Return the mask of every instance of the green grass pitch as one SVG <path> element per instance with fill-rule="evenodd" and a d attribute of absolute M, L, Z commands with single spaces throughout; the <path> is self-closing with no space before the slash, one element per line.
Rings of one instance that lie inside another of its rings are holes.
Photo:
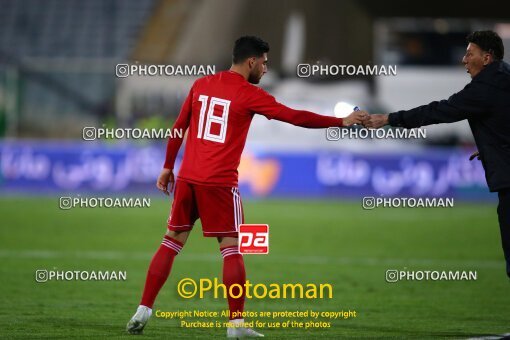
<path fill-rule="evenodd" d="M 315 311 L 355 310 L 358 317 L 332 321 L 330 328 L 301 329 L 297 328 L 258 328 L 266 337 L 291 339 L 364 337 L 373 338 L 462 338 L 510 332 L 510 284 L 505 274 L 495 204 L 460 204 L 448 209 L 379 209 L 368 211 L 361 209 L 361 202 L 288 200 L 245 201 L 245 214 L 248 223 L 266 223 L 270 225 L 270 255 L 245 255 L 248 278 L 253 283 L 332 283 L 334 299 L 247 300 L 246 311 L 290 311 L 311 309 Z M 0 307 L 0 338 L 28 339 L 111 338 L 132 337 L 124 333 L 125 326 L 138 304 L 148 264 L 163 235 L 170 201 L 154 198 L 150 209 L 76 209 L 64 211 L 58 209 L 58 198 L 0 198 L 0 247 L 2 300 Z M 182 253 L 177 258 L 170 278 L 156 302 L 154 311 L 201 310 L 220 311 L 226 309 L 226 300 L 209 297 L 184 299 L 176 294 L 177 280 L 184 278 L 221 278 L 221 258 L 216 240 L 203 238 L 198 224 Z M 428 270 L 477 270 L 477 281 L 414 281 L 387 283 L 384 275 L 387 269 Z M 34 275 L 36 269 L 79 270 L 127 270 L 127 281 L 56 281 L 37 283 Z M 224 338 L 226 329 L 183 329 L 178 321 L 152 317 L 145 331 L 144 338 Z"/>

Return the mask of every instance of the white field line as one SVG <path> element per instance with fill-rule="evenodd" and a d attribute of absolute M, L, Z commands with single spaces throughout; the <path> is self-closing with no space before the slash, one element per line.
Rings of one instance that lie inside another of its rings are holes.
<path fill-rule="evenodd" d="M 487 336 L 472 338 L 467 339 L 469 340 L 495 340 L 504 339 L 508 339 L 509 336 L 510 338 L 510 333 L 504 333 L 506 334 L 496 335 Z"/>
<path fill-rule="evenodd" d="M 301 256 L 297 255 L 293 256 L 283 255 L 245 255 L 245 258 L 249 256 L 252 257 L 257 261 L 287 264 L 339 265 L 379 266 L 383 265 L 398 269 L 416 265 L 422 266 L 431 265 L 437 266 L 442 268 L 447 267 L 453 267 L 502 268 L 504 261 L 490 260 L 460 260 L 438 259 L 384 258 L 346 257 L 320 256 Z M 110 251 L 64 251 L 42 250 L 0 250 L 0 258 L 9 259 L 69 259 L 116 260 L 140 260 L 149 261 L 154 253 L 146 252 Z M 178 261 L 193 262 L 216 262 L 221 261 L 221 256 L 218 250 L 217 254 L 192 254 L 183 253 L 178 256 Z"/>

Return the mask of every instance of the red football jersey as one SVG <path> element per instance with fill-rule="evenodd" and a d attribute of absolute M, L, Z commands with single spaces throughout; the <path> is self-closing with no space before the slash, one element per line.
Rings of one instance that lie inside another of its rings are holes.
<path fill-rule="evenodd" d="M 274 119 L 309 128 L 322 128 L 342 126 L 342 119 L 319 115 L 308 111 L 291 109 L 277 102 L 275 98 L 262 89 L 249 83 L 242 75 L 232 71 L 225 71 L 217 74 L 204 77 L 195 81 L 184 103 L 173 128 L 188 131 L 184 155 L 178 176 L 179 180 L 205 185 L 236 187 L 238 183 L 238 168 L 250 125 L 254 114 L 260 114 L 269 119 Z M 182 142 L 182 138 L 169 138 L 164 167 L 168 169 L 173 169 L 176 157 Z"/>

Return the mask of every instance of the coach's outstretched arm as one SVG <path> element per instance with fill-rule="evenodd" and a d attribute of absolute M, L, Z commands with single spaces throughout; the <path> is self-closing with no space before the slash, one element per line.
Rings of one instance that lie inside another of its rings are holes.
<path fill-rule="evenodd" d="M 490 87 L 484 83 L 475 81 L 469 84 L 461 91 L 453 95 L 447 100 L 436 101 L 426 105 L 420 106 L 410 110 L 404 110 L 388 114 L 380 114 L 370 115 L 363 125 L 369 128 L 379 128 L 388 124 L 395 127 L 414 128 L 433 124 L 457 122 L 468 118 L 477 116 L 487 112 L 487 108 L 490 106 L 488 102 Z"/>
<path fill-rule="evenodd" d="M 250 109 L 254 112 L 263 115 L 269 119 L 274 119 L 302 127 L 309 128 L 347 127 L 356 124 L 362 124 L 369 115 L 366 111 L 355 111 L 345 118 L 339 118 L 321 115 L 305 110 L 296 110 L 288 107 L 276 101 L 274 97 L 262 89 L 258 88 L 255 92 L 250 92 L 251 96 L 247 101 Z"/>

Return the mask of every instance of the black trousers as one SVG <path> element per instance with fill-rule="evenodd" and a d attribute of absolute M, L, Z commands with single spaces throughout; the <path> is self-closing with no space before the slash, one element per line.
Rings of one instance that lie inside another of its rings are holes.
<path fill-rule="evenodd" d="M 509 278 L 510 276 L 510 189 L 505 189 L 498 192 L 499 202 L 497 209 L 501 235 L 502 245 L 506 262 L 506 271 Z"/>

